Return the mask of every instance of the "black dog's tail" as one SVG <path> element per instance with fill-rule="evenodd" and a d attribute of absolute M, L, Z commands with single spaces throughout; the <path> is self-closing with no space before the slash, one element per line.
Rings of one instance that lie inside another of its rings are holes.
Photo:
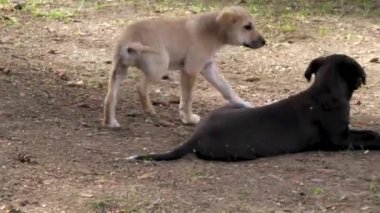
<path fill-rule="evenodd" d="M 173 160 L 179 159 L 183 157 L 192 152 L 193 152 L 197 140 L 193 139 L 191 139 L 191 140 L 181 145 L 172 151 L 166 153 L 160 154 L 156 154 L 140 155 L 132 156 L 127 159 L 130 160 L 135 160 L 142 161 L 140 160 L 154 161 Z"/>

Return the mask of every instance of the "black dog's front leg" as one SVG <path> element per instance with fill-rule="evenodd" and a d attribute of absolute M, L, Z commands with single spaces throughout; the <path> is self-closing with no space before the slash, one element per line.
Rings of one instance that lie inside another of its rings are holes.
<path fill-rule="evenodd" d="M 355 149 L 363 149 L 376 150 L 380 150 L 380 134 L 376 132 L 369 130 L 358 130 L 352 129 L 348 131 L 348 136 L 345 142 L 348 147 L 348 148 Z"/>

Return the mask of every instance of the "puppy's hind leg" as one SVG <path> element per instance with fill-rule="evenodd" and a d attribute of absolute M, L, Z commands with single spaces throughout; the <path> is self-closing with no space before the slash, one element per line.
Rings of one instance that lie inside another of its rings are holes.
<path fill-rule="evenodd" d="M 120 125 L 116 119 L 116 110 L 117 96 L 120 85 L 122 81 L 125 77 L 127 72 L 127 66 L 123 64 L 122 58 L 117 58 L 114 63 L 115 63 L 113 70 L 111 71 L 108 86 L 108 90 L 104 103 L 104 116 L 103 125 L 107 127 L 114 128 L 120 127 Z"/>
<path fill-rule="evenodd" d="M 149 114 L 154 115 L 156 114 L 156 112 L 154 108 L 150 99 L 149 93 L 151 84 L 151 82 L 144 74 L 137 86 L 137 90 L 139 97 L 140 102 L 142 107 L 144 111 L 145 112 Z"/>
<path fill-rule="evenodd" d="M 150 93 L 150 88 L 153 82 L 157 82 L 161 79 L 163 75 L 167 72 L 169 64 L 169 55 L 165 52 L 162 52 L 154 54 L 146 54 L 139 64 L 138 67 L 143 73 L 142 77 L 136 88 L 138 93 L 139 99 L 142 106 L 143 110 L 151 115 L 155 115 L 156 113 L 151 101 L 149 93 Z"/>

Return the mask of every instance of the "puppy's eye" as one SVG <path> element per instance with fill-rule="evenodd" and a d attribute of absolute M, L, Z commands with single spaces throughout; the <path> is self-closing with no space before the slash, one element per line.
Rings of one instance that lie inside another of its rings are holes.
<path fill-rule="evenodd" d="M 253 29 L 251 28 L 253 28 L 251 23 L 250 23 L 246 25 L 244 25 L 244 29 L 249 31 Z"/>

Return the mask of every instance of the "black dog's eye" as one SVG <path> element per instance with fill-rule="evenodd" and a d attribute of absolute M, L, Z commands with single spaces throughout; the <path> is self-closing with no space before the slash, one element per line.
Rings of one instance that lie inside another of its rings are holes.
<path fill-rule="evenodd" d="M 244 29 L 249 30 L 247 31 L 252 30 L 252 28 L 253 28 L 251 23 L 250 23 L 246 25 L 244 25 Z"/>

